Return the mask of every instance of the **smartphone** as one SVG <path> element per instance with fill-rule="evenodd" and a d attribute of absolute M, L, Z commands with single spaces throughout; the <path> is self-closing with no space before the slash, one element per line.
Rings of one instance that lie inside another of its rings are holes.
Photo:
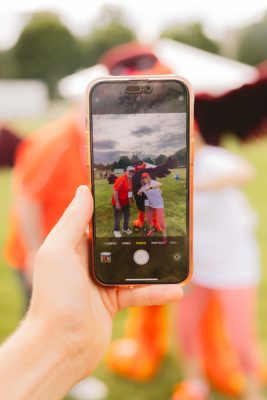
<path fill-rule="evenodd" d="M 94 199 L 94 213 L 90 228 L 90 266 L 94 279 L 102 285 L 124 285 L 180 283 L 188 281 L 192 270 L 192 198 L 193 152 L 192 126 L 193 116 L 193 94 L 189 83 L 184 79 L 174 76 L 133 76 L 129 77 L 111 77 L 98 79 L 89 84 L 87 103 L 87 160 L 89 175 L 89 183 Z"/>

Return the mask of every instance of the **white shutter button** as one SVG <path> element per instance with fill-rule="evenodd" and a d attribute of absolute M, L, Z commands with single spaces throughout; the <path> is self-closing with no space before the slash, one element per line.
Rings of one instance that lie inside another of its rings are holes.
<path fill-rule="evenodd" d="M 143 265 L 146 264 L 149 260 L 149 255 L 147 251 L 145 250 L 137 250 L 134 254 L 133 259 L 134 257 L 134 261 L 139 265 Z"/>

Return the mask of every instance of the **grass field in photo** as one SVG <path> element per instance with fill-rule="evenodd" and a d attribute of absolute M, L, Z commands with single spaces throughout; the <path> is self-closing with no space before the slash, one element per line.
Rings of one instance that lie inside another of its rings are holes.
<path fill-rule="evenodd" d="M 186 171 L 184 167 L 179 169 L 172 169 L 170 174 L 164 178 L 158 179 L 156 180 L 162 184 L 161 188 L 164 205 L 165 220 L 167 227 L 167 234 L 170 236 L 183 236 L 186 232 Z M 95 182 L 95 204 L 96 226 L 96 233 L 97 237 L 108 237 L 113 236 L 113 226 L 114 222 L 113 215 L 113 208 L 111 204 L 113 185 L 108 183 L 107 179 L 97 179 Z M 134 201 L 131 205 L 130 223 L 129 226 L 133 230 L 133 221 L 137 218 L 138 210 Z M 134 230 L 132 236 L 144 236 L 145 234 L 144 230 L 138 231 Z M 174 180 L 177 172 L 179 175 L 179 181 Z M 155 236 L 161 234 L 155 232 Z M 121 225 L 123 221 L 123 217 L 122 216 Z"/>

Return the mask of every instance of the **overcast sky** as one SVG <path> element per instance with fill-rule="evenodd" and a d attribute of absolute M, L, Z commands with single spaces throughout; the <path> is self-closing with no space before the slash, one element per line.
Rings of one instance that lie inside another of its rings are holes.
<path fill-rule="evenodd" d="M 101 115 L 94 115 L 93 120 L 94 154 L 95 163 L 111 163 L 119 160 L 120 156 L 126 155 L 130 158 L 137 154 L 140 159 L 147 157 L 155 158 L 161 154 L 165 154 L 166 156 L 170 156 L 186 145 L 186 137 L 185 133 L 186 121 L 186 113 L 165 113 L 163 114 L 119 114 L 113 115 L 109 114 Z"/>
<path fill-rule="evenodd" d="M 221 36 L 224 31 L 247 24 L 261 18 L 263 14 L 267 11 L 267 0 L 226 0 L 222 2 L 211 0 L 167 0 L 158 1 L 152 0 L 94 0 L 74 0 L 30 0 L 8 0 L 1 3 L 0 24 L 0 47 L 4 48 L 13 44 L 22 28 L 28 14 L 35 11 L 45 10 L 49 10 L 58 12 L 64 21 L 74 33 L 82 35 L 88 31 L 91 23 L 95 18 L 104 4 L 110 4 L 120 6 L 125 12 L 125 16 L 129 24 L 133 26 L 136 30 L 140 39 L 147 41 L 153 40 L 163 28 L 176 21 L 187 22 L 196 20 L 200 20 L 204 23 L 207 33 L 216 38 Z"/>

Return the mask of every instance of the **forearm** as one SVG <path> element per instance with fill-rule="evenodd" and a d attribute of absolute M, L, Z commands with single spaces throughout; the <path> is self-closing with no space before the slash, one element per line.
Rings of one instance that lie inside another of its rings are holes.
<path fill-rule="evenodd" d="M 76 359 L 67 355 L 61 343 L 58 343 L 40 323 L 26 320 L 6 343 L 0 348 L 0 398 L 7 400 L 48 400 L 53 400 L 62 399 L 67 392 L 80 378 L 81 370 L 82 366 L 80 360 Z"/>
<path fill-rule="evenodd" d="M 116 203 L 119 203 L 118 193 L 119 192 L 115 190 L 113 191 L 114 197 L 114 199 Z"/>
<path fill-rule="evenodd" d="M 150 188 L 155 189 L 155 188 L 159 188 L 161 185 L 161 183 L 157 182 L 159 183 L 151 184 Z"/>

